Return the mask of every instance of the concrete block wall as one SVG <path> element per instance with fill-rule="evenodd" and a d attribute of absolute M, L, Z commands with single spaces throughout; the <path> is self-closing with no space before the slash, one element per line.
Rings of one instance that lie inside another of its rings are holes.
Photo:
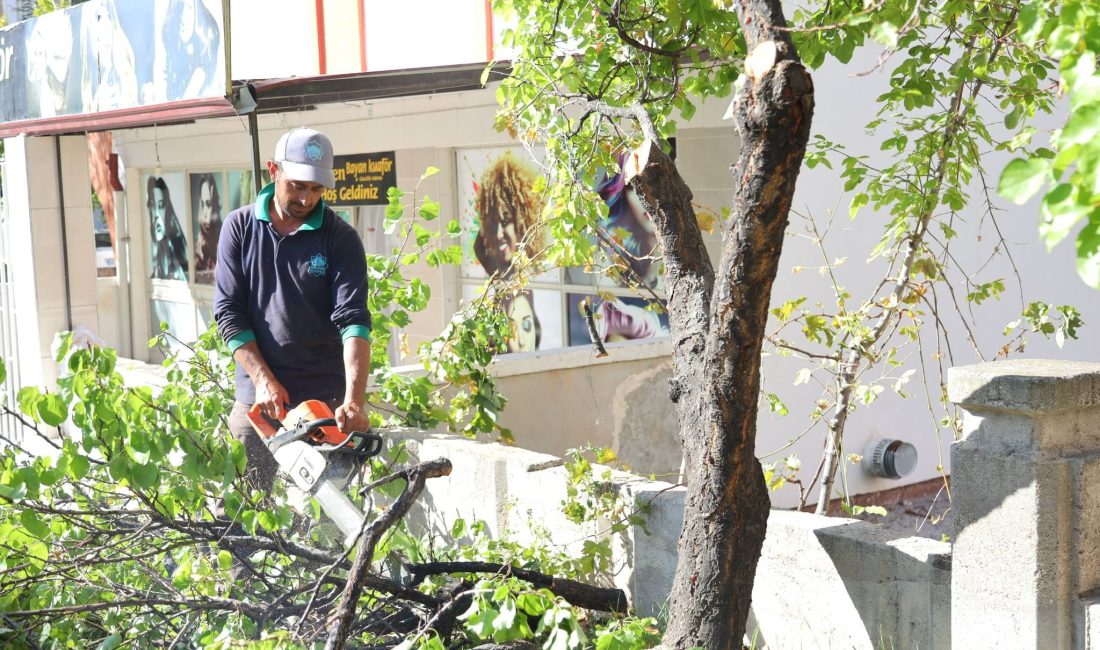
<path fill-rule="evenodd" d="M 952 446 L 954 534 L 952 589 L 952 637 L 959 648 L 1098 649 L 1095 596 L 1100 586 L 1099 547 L 1100 525 L 1100 364 L 1035 360 L 1011 360 L 950 369 L 947 396 L 963 409 L 963 436 Z"/>
<path fill-rule="evenodd" d="M 898 539 L 866 522 L 773 509 L 755 583 L 750 633 L 755 634 L 758 648 L 840 647 L 851 648 L 950 648 L 950 544 L 919 538 Z M 627 503 L 644 504 L 645 522 L 611 539 L 607 521 L 578 526 L 561 515 L 568 478 L 558 457 L 492 443 L 475 442 L 456 436 L 401 430 L 387 432 L 387 439 L 406 441 L 412 461 L 448 457 L 454 466 L 451 476 L 430 481 L 410 523 L 445 534 L 456 517 L 484 520 L 493 535 L 507 535 L 518 541 L 536 541 L 536 528 L 549 532 L 553 544 L 571 553 L 580 553 L 585 538 L 610 539 L 612 552 L 612 570 L 598 582 L 623 588 L 638 614 L 659 616 L 664 609 L 676 568 L 678 539 L 682 521 L 684 488 L 612 470 L 611 481 Z"/>

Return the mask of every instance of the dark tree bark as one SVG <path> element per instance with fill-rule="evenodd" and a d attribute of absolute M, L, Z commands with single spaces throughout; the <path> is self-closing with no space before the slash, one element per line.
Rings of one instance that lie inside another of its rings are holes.
<path fill-rule="evenodd" d="M 755 447 L 760 357 L 769 304 L 795 184 L 809 136 L 814 101 L 811 77 L 802 65 L 786 30 L 779 0 L 739 0 L 738 13 L 748 50 L 746 83 L 734 100 L 735 121 L 741 140 L 740 157 L 733 170 L 737 188 L 717 274 L 712 270 L 690 202 L 691 194 L 668 157 L 648 140 L 636 153 L 639 170 L 630 182 L 654 220 L 663 249 L 669 295 L 669 314 L 675 342 L 671 395 L 677 403 L 688 490 L 664 648 L 702 647 L 711 650 L 742 647 L 756 567 L 762 547 L 770 503 Z"/>

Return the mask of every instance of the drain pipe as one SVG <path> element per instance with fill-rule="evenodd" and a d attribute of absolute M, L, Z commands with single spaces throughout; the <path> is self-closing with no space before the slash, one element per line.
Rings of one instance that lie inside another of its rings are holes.
<path fill-rule="evenodd" d="M 59 200 L 61 241 L 66 317 L 67 330 L 72 332 L 73 326 L 71 287 L 70 277 L 68 243 L 64 190 L 63 188 L 62 165 L 60 135 L 56 135 L 55 140 L 55 149 L 57 180 L 57 187 Z"/>

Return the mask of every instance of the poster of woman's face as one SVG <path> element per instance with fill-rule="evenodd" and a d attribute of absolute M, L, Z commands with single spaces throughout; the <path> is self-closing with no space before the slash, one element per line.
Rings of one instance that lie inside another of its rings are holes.
<path fill-rule="evenodd" d="M 190 174 L 190 191 L 193 229 L 195 281 L 198 284 L 213 284 L 214 272 L 217 256 L 217 247 L 223 221 L 222 198 L 224 194 L 223 174 L 219 172 L 203 172 Z"/>
<path fill-rule="evenodd" d="M 460 151 L 457 157 L 458 193 L 463 254 L 462 273 L 465 278 L 505 277 L 511 273 L 518 254 L 522 251 L 529 259 L 542 251 L 547 243 L 544 236 L 536 226 L 542 211 L 542 197 L 533 188 L 540 171 L 525 149 L 518 147 L 474 149 Z"/>
<path fill-rule="evenodd" d="M 174 101 L 224 92 L 224 76 L 223 33 L 221 3 L 216 0 L 158 0 L 166 9 L 157 12 L 157 22 L 154 29 L 158 39 L 155 85 L 155 95 L 162 101 Z"/>
<path fill-rule="evenodd" d="M 99 0 L 83 7 L 81 14 L 82 73 L 81 88 L 84 112 L 94 112 L 135 106 L 140 104 L 138 78 L 133 47 L 120 22 L 120 13 L 115 0 Z"/>
<path fill-rule="evenodd" d="M 563 347 L 562 307 L 562 295 L 559 291 L 538 289 L 521 291 L 498 298 L 500 309 L 508 316 L 511 333 L 505 344 L 506 352 L 523 352 L 555 349 Z M 480 289 L 472 285 L 464 285 L 463 290 L 463 302 L 471 302 L 478 297 Z"/>
<path fill-rule="evenodd" d="M 150 239 L 150 277 L 155 279 L 188 281 L 189 261 L 185 232 L 177 215 L 175 200 L 183 200 L 185 184 L 183 173 L 173 172 L 159 176 L 151 174 L 146 175 L 144 180 L 146 213 L 148 218 Z"/>

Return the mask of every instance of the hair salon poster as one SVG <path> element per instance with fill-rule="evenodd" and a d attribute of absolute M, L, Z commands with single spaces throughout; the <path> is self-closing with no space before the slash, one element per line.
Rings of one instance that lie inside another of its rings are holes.
<path fill-rule="evenodd" d="M 536 189 L 536 181 L 542 172 L 537 162 L 526 149 L 519 147 L 494 147 L 457 151 L 458 200 L 463 252 L 462 275 L 466 278 L 486 278 L 493 274 L 502 275 L 509 273 L 513 263 L 521 253 L 530 258 L 545 247 L 544 234 L 534 227 L 540 218 L 543 206 L 543 197 Z"/>
<path fill-rule="evenodd" d="M 0 123 L 58 116 L 100 112 L 225 94 L 227 74 L 225 60 L 225 22 L 221 0 L 91 0 L 71 8 L 52 12 L 0 29 Z"/>

